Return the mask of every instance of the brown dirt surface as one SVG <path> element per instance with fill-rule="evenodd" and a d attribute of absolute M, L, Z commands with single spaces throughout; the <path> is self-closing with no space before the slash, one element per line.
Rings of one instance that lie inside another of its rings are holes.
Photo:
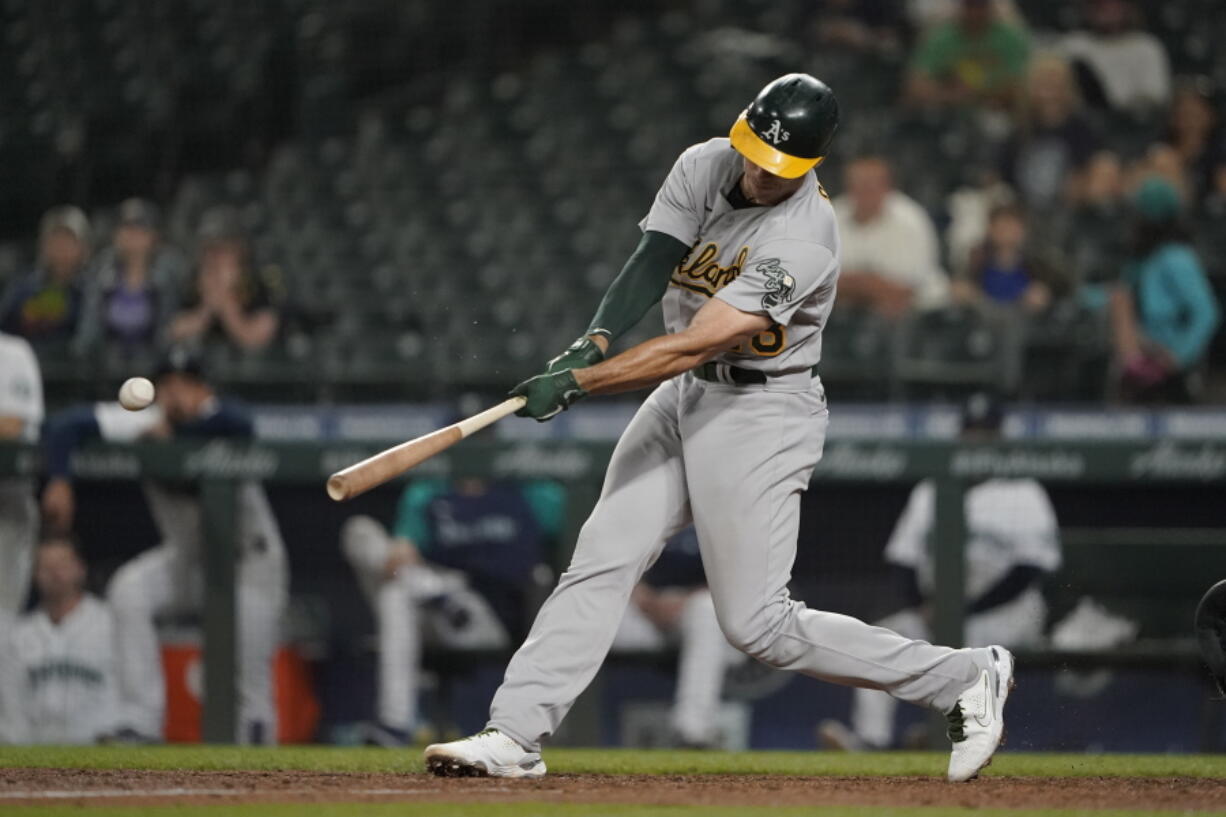
<path fill-rule="evenodd" d="M 1164 810 L 1208 810 L 1226 805 L 1226 780 L 1194 778 L 1046 778 L 989 776 L 968 784 L 951 784 L 936 778 L 904 777 L 799 777 L 756 775 L 551 775 L 540 781 L 485 779 L 445 779 L 419 774 L 326 773 L 303 771 L 155 771 L 64 769 L 0 769 L 0 811 L 5 804 L 143 805 L 229 802 L 414 801 L 489 802 L 538 801 L 680 805 L 827 805 L 984 807 Z"/>

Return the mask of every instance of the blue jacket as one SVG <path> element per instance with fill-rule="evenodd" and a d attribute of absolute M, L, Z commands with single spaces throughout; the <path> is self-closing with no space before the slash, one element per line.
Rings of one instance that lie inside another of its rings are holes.
<path fill-rule="evenodd" d="M 1180 243 L 1167 243 L 1125 270 L 1124 280 L 1132 289 L 1136 304 L 1139 325 L 1144 334 L 1167 349 L 1184 369 L 1194 365 L 1202 356 L 1220 322 L 1220 309 L 1198 258 L 1190 246 Z"/>

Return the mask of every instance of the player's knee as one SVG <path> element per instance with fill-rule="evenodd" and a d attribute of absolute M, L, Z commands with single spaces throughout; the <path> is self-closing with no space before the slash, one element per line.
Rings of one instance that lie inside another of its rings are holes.
<path fill-rule="evenodd" d="M 737 615 L 717 609 L 720 626 L 728 642 L 737 649 L 764 663 L 775 666 L 782 666 L 794 660 L 799 645 L 780 635 L 786 630 L 787 618 L 795 610 L 789 601 L 782 604 L 773 604 Z"/>
<path fill-rule="evenodd" d="M 731 645 L 738 650 L 759 660 L 768 662 L 771 649 L 777 637 L 776 633 L 759 622 L 749 620 L 738 622 L 721 621 L 720 625 L 725 637 Z"/>

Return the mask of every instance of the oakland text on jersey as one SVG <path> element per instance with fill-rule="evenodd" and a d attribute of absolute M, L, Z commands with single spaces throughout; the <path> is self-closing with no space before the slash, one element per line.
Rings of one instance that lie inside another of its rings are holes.
<path fill-rule="evenodd" d="M 729 266 L 723 267 L 718 263 L 719 247 L 716 242 L 708 242 L 696 255 L 693 250 L 678 264 L 674 272 L 673 283 L 690 290 L 710 297 L 739 276 L 749 253 L 749 246 L 743 246 Z"/>
<path fill-rule="evenodd" d="M 731 264 L 725 267 L 719 264 L 719 245 L 715 242 L 708 242 L 696 254 L 697 243 L 675 269 L 671 280 L 672 284 L 703 295 L 709 298 L 721 289 L 734 281 L 741 274 L 750 251 L 747 245 L 741 247 Z M 786 347 L 786 329 L 776 323 L 749 341 L 730 350 L 745 355 L 752 354 L 762 357 L 775 357 Z M 784 295 L 784 300 L 790 298 L 795 282 L 787 275 L 789 289 L 784 293 L 782 279 L 776 289 L 776 295 Z M 770 259 L 762 264 L 773 263 L 778 268 L 778 259 Z"/>

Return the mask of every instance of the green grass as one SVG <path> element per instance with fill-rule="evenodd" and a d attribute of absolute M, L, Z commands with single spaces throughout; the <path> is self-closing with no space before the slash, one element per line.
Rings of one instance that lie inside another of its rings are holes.
<path fill-rule="evenodd" d="M 208 746 L 160 746 L 148 747 L 0 747 L 0 767 L 202 770 L 309 770 L 335 772 L 421 772 L 420 754 L 417 750 L 393 751 L 378 749 L 325 747 L 289 747 L 267 748 Z M 731 753 L 665 750 L 621 750 L 556 748 L 544 753 L 552 773 L 658 774 L 750 774 L 874 776 L 879 775 L 943 775 L 947 756 L 943 753 L 894 753 L 860 754 L 758 751 Z M 1226 778 L 1226 755 L 1041 754 L 1001 752 L 986 774 L 1071 777 L 1084 776 L 1195 777 Z"/>
<path fill-rule="evenodd" d="M 523 801 L 518 803 L 449 803 L 279 804 L 227 804 L 223 806 L 91 807 L 40 806 L 5 808 L 5 817 L 223 817 L 298 817 L 309 811 L 310 817 L 594 817 L 598 815 L 613 817 L 846 817 L 944 817 L 952 812 L 950 807 L 916 807 L 842 806 L 782 807 L 648 806 L 629 804 L 574 804 Z M 973 814 L 984 817 L 1140 817 L 1140 812 L 1112 809 L 1092 810 L 1042 809 L 975 809 Z M 1187 812 L 1145 811 L 1145 817 L 1173 817 Z M 1197 812 L 1198 817 L 1222 816 L 1226 812 Z"/>

